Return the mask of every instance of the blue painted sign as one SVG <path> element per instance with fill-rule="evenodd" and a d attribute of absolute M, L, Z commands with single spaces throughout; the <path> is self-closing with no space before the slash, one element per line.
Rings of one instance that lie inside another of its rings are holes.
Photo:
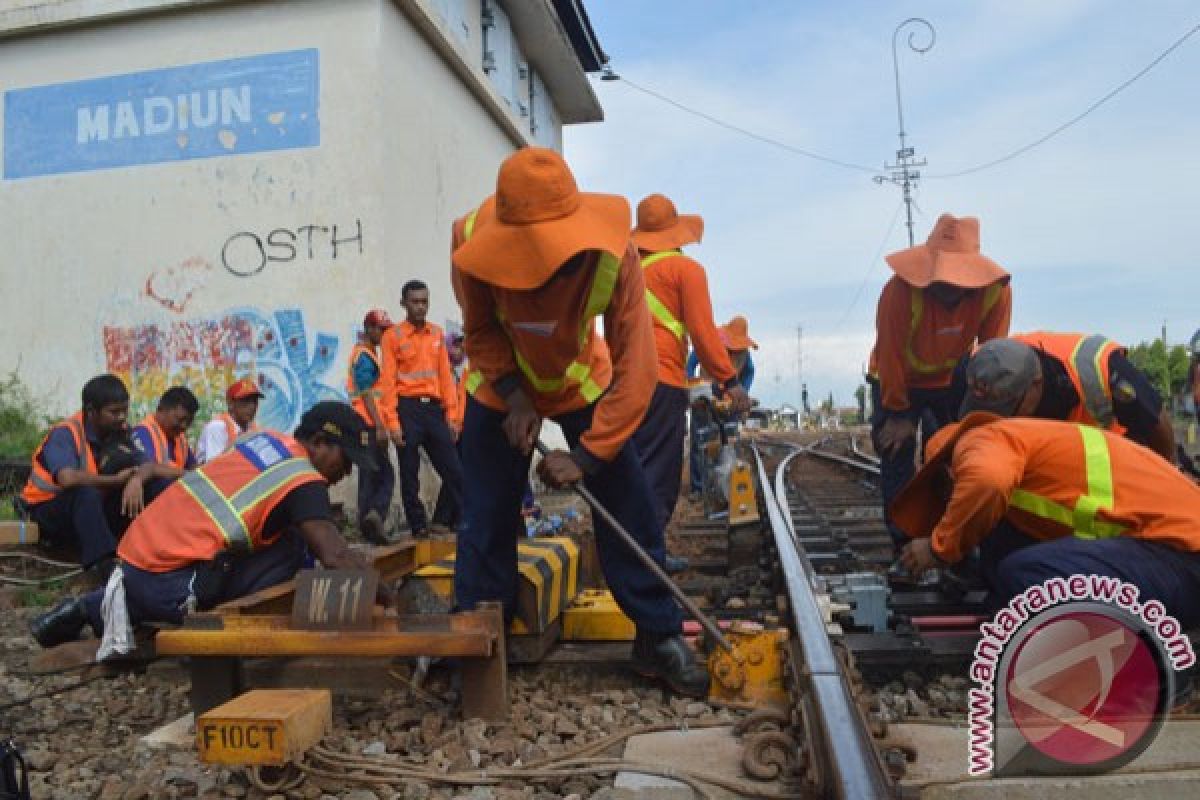
<path fill-rule="evenodd" d="M 306 49 L 169 68 L 5 92 L 4 177 L 10 179 L 257 152 L 318 146 L 320 134 L 318 112 L 318 50 Z"/>

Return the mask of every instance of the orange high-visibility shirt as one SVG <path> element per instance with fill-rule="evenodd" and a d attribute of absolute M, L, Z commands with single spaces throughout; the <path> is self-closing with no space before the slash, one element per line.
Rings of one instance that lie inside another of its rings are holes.
<path fill-rule="evenodd" d="M 458 392 L 445 347 L 444 333 L 440 327 L 428 321 L 419 330 L 406 320 L 390 328 L 384 335 L 380 346 L 381 374 L 380 383 L 391 388 L 394 397 L 430 397 L 440 401 L 448 421 L 455 418 Z"/>
<path fill-rule="evenodd" d="M 465 347 L 473 368 L 482 372 L 483 382 L 472 394 L 477 401 L 495 410 L 505 411 L 504 389 L 520 385 L 533 401 L 538 413 L 549 418 L 588 406 L 577 382 L 568 379 L 560 390 L 538 393 L 519 369 L 513 349 L 517 347 L 537 374 L 549 378 L 564 376 L 573 361 L 588 366 L 591 381 L 607 390 L 597 402 L 591 427 L 580 439 L 588 454 L 603 462 L 613 459 L 641 422 L 658 380 L 652 323 L 646 303 L 642 270 L 636 250 L 630 246 L 622 256 L 613 293 L 603 317 L 610 360 L 593 326 L 581 350 L 579 340 L 588 299 L 599 262 L 599 253 L 591 252 L 584 266 L 571 274 L 557 274 L 541 287 L 526 291 L 506 290 L 485 283 L 461 272 L 457 278 L 464 315 Z"/>
<path fill-rule="evenodd" d="M 1008 335 L 1011 312 L 1011 290 L 1007 284 L 968 291 L 954 308 L 945 308 L 927 291 L 913 287 L 894 275 L 883 288 L 877 308 L 877 337 L 870 361 L 870 373 L 879 380 L 884 408 L 891 411 L 903 411 L 909 409 L 908 388 L 942 388 L 949 385 L 958 360 L 971 353 L 976 344 Z"/>
<path fill-rule="evenodd" d="M 682 338 L 655 317 L 654 332 L 657 354 L 659 383 L 687 389 L 688 382 L 685 368 L 690 340 L 704 369 L 720 384 L 724 384 L 737 375 L 722 342 L 714 320 L 706 274 L 702 265 L 681 252 L 657 259 L 643 268 L 643 275 L 647 289 L 686 330 Z M 654 254 L 642 253 L 643 262 Z"/>
<path fill-rule="evenodd" d="M 1019 491 L 1047 499 L 1070 512 L 1083 494 L 1102 496 L 1096 473 L 1090 485 L 1081 428 L 1094 437 L 1102 437 L 1110 463 L 1112 499 L 1110 508 L 1102 500 L 1094 518 L 1103 525 L 1121 527 L 1123 535 L 1152 540 L 1182 551 L 1200 551 L 1200 487 L 1154 452 L 1117 434 L 1076 423 L 1030 418 L 1000 419 L 965 432 L 956 444 L 952 458 L 953 492 L 946 511 L 932 533 L 933 551 L 946 561 L 958 561 L 1004 519 L 1032 537 L 1049 540 L 1075 534 L 1074 528 L 1028 510 L 1030 503 L 1022 503 L 1015 493 Z M 1100 470 L 1095 458 L 1090 468 Z"/>

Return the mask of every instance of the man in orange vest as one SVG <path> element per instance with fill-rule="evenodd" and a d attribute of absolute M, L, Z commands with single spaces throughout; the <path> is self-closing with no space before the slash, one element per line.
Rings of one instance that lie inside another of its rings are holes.
<path fill-rule="evenodd" d="M 457 389 L 454 419 L 449 420 L 453 431 L 461 431 L 466 402 L 464 337 L 461 333 L 455 332 L 446 334 L 445 347 Z M 461 503 L 455 503 L 452 492 L 447 484 L 443 483 L 436 500 L 432 521 L 432 527 L 453 530 L 461 526 L 462 514 Z M 455 444 L 461 465 L 461 437 Z"/>
<path fill-rule="evenodd" d="M 189 611 L 206 609 L 292 578 L 303 563 L 306 547 L 328 569 L 365 569 L 367 559 L 350 549 L 332 520 L 328 488 L 350 473 L 352 464 L 364 470 L 373 469 L 375 446 L 368 429 L 348 404 L 322 401 L 304 414 L 294 438 L 267 430 L 242 437 L 231 450 L 177 480 L 132 523 L 119 548 L 124 596 L 131 623 L 164 622 L 178 625 Z M 78 598 L 67 599 L 31 623 L 31 631 L 41 646 L 50 647 L 77 638 L 86 623 L 101 636 L 103 589 Z M 391 590 L 381 585 L 380 596 L 386 601 Z"/>
<path fill-rule="evenodd" d="M 463 488 L 462 468 L 455 445 L 459 433 L 455 426 L 458 391 L 446 352 L 442 328 L 427 320 L 430 299 L 428 287 L 420 280 L 410 280 L 402 287 L 402 300 L 406 313 L 406 320 L 386 331 L 381 342 L 382 382 L 393 392 L 403 444 L 400 462 L 401 493 L 406 517 L 413 537 L 428 537 L 429 527 L 426 510 L 419 495 L 420 448 L 424 448 L 443 485 L 448 487 L 455 507 L 460 507 Z"/>
<path fill-rule="evenodd" d="M 892 520 L 914 539 L 904 549 L 901 562 L 916 575 L 934 566 L 957 563 L 977 546 L 993 604 L 1001 607 L 1016 594 L 1052 578 L 1078 574 L 1115 577 L 1140 588 L 1140 602 L 1156 599 L 1187 628 L 1200 622 L 1200 487 L 1155 453 L 1119 435 L 1087 425 L 1032 418 L 1003 418 L 987 412 L 973 412 L 961 421 L 943 428 L 929 443 L 925 465 L 893 501 Z"/>
<path fill-rule="evenodd" d="M 197 461 L 202 464 L 215 458 L 232 448 L 240 435 L 257 429 L 254 422 L 260 401 L 264 396 L 261 390 L 251 378 L 245 377 L 236 381 L 227 388 L 226 395 L 227 411 L 214 418 L 203 428 L 197 443 Z"/>
<path fill-rule="evenodd" d="M 47 542 L 77 547 L 81 565 L 103 580 L 111 572 L 117 541 L 145 504 L 145 485 L 156 478 L 167 477 L 172 473 L 139 453 L 130 440 L 127 422 L 130 394 L 116 375 L 100 375 L 85 383 L 82 393 L 82 410 L 53 427 L 32 455 L 30 476 L 17 503 L 39 527 L 41 537 Z"/>
<path fill-rule="evenodd" d="M 881 461 L 881 486 L 884 509 L 913 475 L 917 429 L 919 424 L 926 442 L 937 428 L 956 418 L 961 395 L 950 385 L 960 362 L 970 354 L 976 343 L 1007 336 L 1011 312 L 1011 294 L 1008 273 L 980 252 L 979 220 L 942 214 L 925 244 L 890 254 L 886 260 L 895 273 L 882 290 L 877 310 L 877 337 L 871 356 L 868 380 L 872 388 L 872 440 Z M 889 523 L 889 529 L 898 548 L 904 540 L 903 533 Z"/>
<path fill-rule="evenodd" d="M 467 378 L 468 399 L 463 432 L 467 523 L 458 540 L 454 594 L 460 607 L 469 608 L 482 601 L 501 601 L 511 616 L 515 602 L 517 573 L 516 535 L 523 527 L 519 508 L 531 457 L 543 418 L 552 418 L 562 429 L 572 450 L 551 452 L 538 464 L 539 475 L 550 486 L 563 487 L 582 482 L 661 565 L 664 554 L 663 531 L 657 520 L 656 503 L 631 440 L 649 404 L 657 379 L 653 331 L 639 259 L 630 242 L 630 209 L 623 197 L 581 193 L 560 154 L 532 146 L 517 151 L 500 166 L 495 200 L 467 219 L 472 231 L 452 254 L 463 309 L 467 353 L 472 369 Z M 661 678 L 681 694 L 705 696 L 709 677 L 681 636 L 681 610 L 668 591 L 599 517 L 594 523 L 601 564 L 617 603 L 638 627 L 632 654 L 635 670 Z M 595 318 L 602 316 L 610 359 L 599 349 Z"/>
<path fill-rule="evenodd" d="M 375 544 L 387 544 L 389 540 L 386 528 L 395 482 L 395 475 L 388 453 L 388 443 L 396 442 L 398 455 L 403 452 L 403 439 L 396 413 L 396 402 L 390 385 L 382 379 L 382 364 L 378 349 L 385 334 L 394 325 L 385 310 L 377 309 L 367 312 L 363 322 L 363 333 L 351 352 L 347 380 L 347 389 L 353 407 L 372 430 L 380 450 L 377 456 L 378 469 L 369 473 L 360 471 L 358 478 L 358 517 L 359 529 L 367 540 Z"/>
<path fill-rule="evenodd" d="M 199 408 L 198 398 L 187 387 L 178 386 L 169 388 L 161 397 L 154 412 L 133 428 L 132 439 L 136 448 L 149 461 L 160 465 L 170 475 L 152 480 L 145 487 L 147 502 L 158 496 L 172 481 L 182 476 L 186 470 L 194 469 L 197 463 L 187 439 L 187 432 L 194 420 Z"/>
<path fill-rule="evenodd" d="M 646 288 L 646 301 L 653 319 L 657 361 L 657 382 L 650 406 L 634 438 L 645 472 L 658 501 L 657 520 L 664 530 L 674 512 L 680 489 L 689 394 L 686 367 L 690 340 L 700 363 L 720 393 L 727 397 L 734 413 L 748 410 L 750 403 L 714 321 L 705 270 L 700 264 L 682 253 L 680 247 L 701 241 L 704 220 L 698 215 L 679 215 L 672 201 L 659 193 L 644 198 L 637 207 L 637 224 L 632 233 L 632 241 L 638 249 Z"/>
<path fill-rule="evenodd" d="M 1127 359 L 1126 349 L 1102 336 L 1073 333 L 1036 332 L 992 340 L 982 345 L 970 360 L 966 373 L 967 391 L 961 410 L 962 417 L 974 410 L 988 411 L 1005 416 L 1028 416 L 1085 423 L 1123 434 L 1174 462 L 1176 457 L 1173 425 L 1159 394 L 1148 378 Z"/>

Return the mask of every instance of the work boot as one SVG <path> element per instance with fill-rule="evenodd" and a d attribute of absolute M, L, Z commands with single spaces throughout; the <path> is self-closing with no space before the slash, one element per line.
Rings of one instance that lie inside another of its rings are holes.
<path fill-rule="evenodd" d="M 63 600 L 48 612 L 34 619 L 30 624 L 30 632 L 43 648 L 50 648 L 66 642 L 77 640 L 88 621 L 83 604 L 79 598 L 72 597 Z"/>
<path fill-rule="evenodd" d="M 369 542 L 376 545 L 385 545 L 390 543 L 384 532 L 384 522 L 379 512 L 375 510 L 370 510 L 364 516 L 360 524 L 360 529 L 364 538 Z"/>
<path fill-rule="evenodd" d="M 710 678 L 705 667 L 697 662 L 695 654 L 680 634 L 655 634 L 638 630 L 634 641 L 632 657 L 634 671 L 643 676 L 662 679 L 678 694 L 701 699 L 707 696 L 710 684 Z"/>
<path fill-rule="evenodd" d="M 677 556 L 669 553 L 665 555 L 663 567 L 668 574 L 677 574 L 686 571 L 690 566 L 688 558 Z"/>

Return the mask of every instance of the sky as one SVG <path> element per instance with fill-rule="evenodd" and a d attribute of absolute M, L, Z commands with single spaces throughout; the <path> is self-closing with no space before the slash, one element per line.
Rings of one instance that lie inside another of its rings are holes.
<path fill-rule="evenodd" d="M 927 19 L 936 29 L 935 45 L 923 54 L 908 49 L 902 32 L 897 52 L 908 143 L 927 161 L 913 210 L 916 242 L 923 243 L 939 213 L 980 217 L 982 251 L 1013 273 L 1013 332 L 1043 329 L 1102 333 L 1130 345 L 1159 336 L 1165 323 L 1170 343 L 1186 342 L 1200 324 L 1200 156 L 1200 32 L 1122 93 L 1061 134 L 1007 163 L 961 178 L 935 178 L 996 159 L 1048 133 L 1130 78 L 1200 21 L 1200 6 L 1193 1 L 1009 0 L 870 2 L 863 0 L 589 0 L 588 11 L 613 70 L 631 81 L 740 128 L 831 158 L 879 169 L 896 156 L 898 130 L 891 42 L 895 27 L 911 16 Z M 698 118 L 618 81 L 593 81 L 607 119 L 602 123 L 566 127 L 564 149 L 582 189 L 626 195 L 632 204 L 653 191 L 671 196 L 682 213 L 700 213 L 706 222 L 704 242 L 687 251 L 706 266 L 718 324 L 743 313 L 759 346 L 754 395 L 768 406 L 799 402 L 798 370 L 814 401 L 832 394 L 839 405 L 851 405 L 874 339 L 875 302 L 890 273 L 882 255 L 908 246 L 899 188 L 873 182 L 872 175 L 794 155 Z M 926 34 L 914 27 L 916 45 L 927 45 Z"/>

